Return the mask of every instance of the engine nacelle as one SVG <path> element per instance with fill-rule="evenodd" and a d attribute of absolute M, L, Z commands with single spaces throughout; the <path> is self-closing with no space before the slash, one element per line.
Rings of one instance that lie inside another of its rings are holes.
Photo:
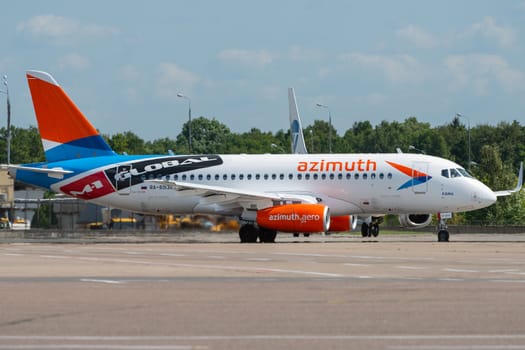
<path fill-rule="evenodd" d="M 402 214 L 398 217 L 401 225 L 406 228 L 412 228 L 416 229 L 425 227 L 429 225 L 432 221 L 432 214 Z"/>
<path fill-rule="evenodd" d="M 346 232 L 353 231 L 356 229 L 357 225 L 357 216 L 347 215 L 343 216 L 335 216 L 330 217 L 330 226 L 329 231 L 334 232 Z"/>
<path fill-rule="evenodd" d="M 264 228 L 284 232 L 315 233 L 318 232 L 325 232 L 329 230 L 330 222 L 329 207 L 319 204 L 286 204 L 262 209 L 257 211 L 256 221 L 259 226 Z"/>

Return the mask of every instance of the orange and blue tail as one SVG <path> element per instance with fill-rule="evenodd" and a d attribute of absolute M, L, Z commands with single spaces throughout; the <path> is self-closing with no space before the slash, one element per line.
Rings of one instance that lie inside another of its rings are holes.
<path fill-rule="evenodd" d="M 27 71 L 27 77 L 41 138 L 47 161 L 52 162 L 89 157 L 115 155 L 110 147 L 50 74 L 40 71 Z"/>

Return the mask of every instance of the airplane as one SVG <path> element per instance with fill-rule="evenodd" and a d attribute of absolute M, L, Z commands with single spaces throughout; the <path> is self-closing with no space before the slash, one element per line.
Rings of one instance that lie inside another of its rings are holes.
<path fill-rule="evenodd" d="M 300 118 L 296 100 L 294 88 L 289 88 L 288 91 L 290 128 L 291 132 L 291 153 L 296 154 L 308 154 L 303 132 L 302 129 L 302 123 Z M 359 217 L 355 215 L 349 217 L 350 222 L 350 226 L 339 226 L 342 232 L 354 231 L 357 228 L 358 220 L 361 220 L 361 231 L 362 237 L 378 237 L 380 230 L 379 224 L 384 220 L 384 215 L 377 214 L 373 215 L 367 215 Z M 403 228 L 418 229 L 428 226 L 432 221 L 432 213 L 427 214 L 402 214 L 398 215 L 398 220 Z M 332 228 L 331 232 L 336 232 Z"/>
<path fill-rule="evenodd" d="M 277 232 L 304 233 L 323 233 L 338 223 L 337 217 L 345 222 L 349 215 L 356 215 L 461 212 L 483 208 L 493 204 L 499 195 L 508 195 L 521 189 L 522 168 L 518 185 L 514 190 L 495 192 L 469 174 L 460 165 L 445 159 L 428 155 L 395 153 L 389 154 L 257 154 L 221 155 L 217 154 L 181 155 L 122 155 L 115 153 L 51 75 L 43 71 L 29 70 L 26 74 L 45 154 L 46 161 L 26 164 L 7 164 L 9 174 L 17 181 L 98 204 L 145 214 L 212 214 L 238 217 L 243 223 L 238 233 L 241 243 L 275 242 Z M 448 231 L 443 230 L 439 240 L 448 240 Z"/>

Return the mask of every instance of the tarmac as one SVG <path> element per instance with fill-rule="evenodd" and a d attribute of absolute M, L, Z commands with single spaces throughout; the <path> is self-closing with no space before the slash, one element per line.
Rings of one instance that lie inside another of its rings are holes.
<path fill-rule="evenodd" d="M 49 238 L 0 238 L 0 349 L 394 349 L 525 349 L 525 234 L 472 234 L 452 235 L 450 243 L 438 243 L 432 234 L 381 235 L 375 239 L 364 239 L 356 235 L 312 236 L 308 238 L 279 235 L 276 244 L 239 244 L 237 234 L 192 232 L 174 235 L 99 235 L 69 238 L 59 235 Z"/>

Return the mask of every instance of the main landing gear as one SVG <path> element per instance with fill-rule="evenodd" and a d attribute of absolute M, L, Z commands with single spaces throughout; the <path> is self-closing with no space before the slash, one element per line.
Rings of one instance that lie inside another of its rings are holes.
<path fill-rule="evenodd" d="M 379 224 L 377 223 L 369 223 L 363 222 L 361 226 L 361 229 L 362 237 L 377 237 L 379 234 L 380 229 L 379 228 Z"/>
<path fill-rule="evenodd" d="M 241 226 L 239 233 L 240 243 L 256 243 L 259 239 L 259 242 L 264 243 L 274 243 L 277 233 L 277 231 L 254 226 L 253 224 L 246 224 Z"/>

